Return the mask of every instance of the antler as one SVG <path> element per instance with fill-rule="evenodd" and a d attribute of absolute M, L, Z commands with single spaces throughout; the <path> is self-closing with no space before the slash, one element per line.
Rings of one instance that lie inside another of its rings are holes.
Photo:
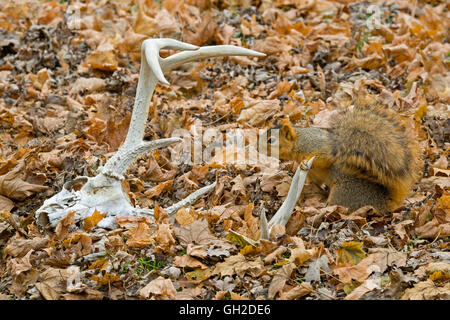
<path fill-rule="evenodd" d="M 129 129 L 124 143 L 99 171 L 98 175 L 92 178 L 84 177 L 75 178 L 76 182 L 85 182 L 80 191 L 68 190 L 73 182 L 66 183 L 61 192 L 46 200 L 36 212 L 37 221 L 43 226 L 48 221 L 53 226 L 70 211 L 75 211 L 76 222 L 89 216 L 96 210 L 107 214 L 107 217 L 100 221 L 98 225 L 105 228 L 114 228 L 116 224 L 115 217 L 131 215 L 138 216 L 148 216 L 153 214 L 152 210 L 132 206 L 127 196 L 123 191 L 121 185 L 125 172 L 136 159 L 152 150 L 164 147 L 183 140 L 175 137 L 151 141 L 143 140 L 151 100 L 157 81 L 170 85 L 163 74 L 185 63 L 210 57 L 235 55 L 248 56 L 265 56 L 264 54 L 251 50 L 228 45 L 221 46 L 199 47 L 172 39 L 164 39 L 148 39 L 143 42 L 141 51 L 142 55 L 139 80 Z M 198 190 L 186 198 L 166 209 L 169 214 L 173 214 L 180 208 L 194 202 L 202 195 L 215 187 L 215 182 Z M 158 55 L 161 48 L 180 50 L 190 50 L 178 53 L 166 58 L 162 58 Z"/>
<path fill-rule="evenodd" d="M 271 229 L 277 224 L 285 226 L 292 214 L 294 207 L 298 200 L 301 193 L 306 180 L 307 174 L 311 168 L 315 157 L 313 157 L 307 162 L 299 165 L 293 178 L 291 184 L 288 194 L 285 200 L 282 205 L 269 222 L 268 224 L 267 221 L 264 207 L 261 211 L 260 221 L 261 233 L 261 239 L 269 239 Z"/>

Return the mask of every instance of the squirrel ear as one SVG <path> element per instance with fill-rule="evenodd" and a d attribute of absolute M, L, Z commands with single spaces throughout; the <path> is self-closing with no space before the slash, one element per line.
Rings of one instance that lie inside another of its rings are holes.
<path fill-rule="evenodd" d="M 289 121 L 290 120 L 283 120 L 281 123 L 281 125 L 280 136 L 289 141 L 294 141 L 296 138 L 296 134 Z"/>

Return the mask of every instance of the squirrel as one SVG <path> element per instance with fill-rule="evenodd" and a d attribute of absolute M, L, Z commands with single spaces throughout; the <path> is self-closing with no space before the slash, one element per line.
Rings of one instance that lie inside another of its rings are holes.
<path fill-rule="evenodd" d="M 270 155 L 270 150 L 278 150 L 279 158 L 283 160 L 294 160 L 300 163 L 315 156 L 312 168 L 308 174 L 308 180 L 320 186 L 325 183 L 329 188 L 328 204 L 345 206 L 352 212 L 363 206 L 370 205 L 384 214 L 399 208 L 422 174 L 422 163 L 418 143 L 407 135 L 405 126 L 399 116 L 379 102 L 374 102 L 373 98 L 360 98 L 355 101 L 353 111 L 345 113 L 342 117 L 338 118 L 331 129 L 323 129 L 315 127 L 300 127 L 292 126 L 288 120 L 284 120 L 281 124 L 265 131 L 263 139 L 268 142 L 266 154 Z"/>

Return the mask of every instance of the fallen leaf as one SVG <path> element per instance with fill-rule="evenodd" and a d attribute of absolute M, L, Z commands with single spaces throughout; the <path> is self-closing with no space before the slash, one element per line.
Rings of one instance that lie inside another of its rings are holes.
<path fill-rule="evenodd" d="M 174 285 L 170 279 L 165 279 L 160 276 L 146 285 L 146 286 L 139 290 L 139 295 L 141 298 L 148 299 L 152 296 L 166 296 L 173 299 L 176 295 L 176 291 Z"/>
<path fill-rule="evenodd" d="M 138 248 L 148 246 L 152 244 L 151 237 L 150 239 L 149 227 L 146 223 L 140 222 L 139 222 L 136 228 L 135 228 L 130 231 L 131 237 L 127 240 L 126 245 L 132 247 L 136 247 Z"/>
<path fill-rule="evenodd" d="M 207 266 L 202 263 L 196 259 L 186 254 L 187 255 L 180 256 L 176 256 L 173 263 L 173 266 L 177 267 L 186 268 L 186 267 L 194 269 L 200 268 L 201 269 L 207 269 Z"/>
<path fill-rule="evenodd" d="M 175 227 L 175 234 L 179 241 L 181 245 L 186 246 L 189 244 L 206 244 L 217 238 L 210 232 L 207 220 L 204 218 L 196 221 L 186 226 L 179 227 Z"/>
<path fill-rule="evenodd" d="M 236 273 L 239 277 L 243 277 L 246 274 L 256 277 L 262 272 L 263 268 L 263 262 L 259 257 L 254 260 L 249 260 L 241 254 L 236 254 L 238 255 L 230 256 L 223 261 L 225 262 L 217 263 L 213 272 L 213 274 L 218 274 L 222 277 L 227 276 L 232 276 Z"/>
<path fill-rule="evenodd" d="M 69 229 L 75 222 L 75 216 L 76 212 L 74 211 L 70 211 L 70 212 L 66 214 L 64 218 L 60 219 L 55 229 L 55 233 L 54 238 L 55 240 L 60 241 L 66 238 L 66 237 L 69 233 Z"/>
<path fill-rule="evenodd" d="M 106 214 L 103 214 L 96 210 L 94 210 L 93 214 L 90 216 L 84 219 L 84 229 L 86 232 L 90 232 L 94 226 L 95 227 L 105 216 L 106 218 Z"/>
<path fill-rule="evenodd" d="M 337 261 L 339 264 L 354 265 L 358 264 L 360 261 L 366 257 L 366 254 L 362 249 L 363 242 L 343 242 L 341 249 L 336 250 L 337 256 Z"/>
<path fill-rule="evenodd" d="M 38 185 L 29 183 L 21 179 L 20 176 L 22 174 L 23 164 L 22 164 L 5 174 L 0 176 L 0 196 L 2 195 L 10 199 L 22 201 L 35 193 L 44 191 L 49 188 L 46 186 Z M 8 205 L 8 203 L 5 204 L 4 200 L 4 205 Z"/>
<path fill-rule="evenodd" d="M 270 299 L 274 299 L 277 294 L 282 291 L 287 281 L 291 279 L 292 274 L 296 267 L 294 263 L 289 263 L 284 265 L 281 269 L 277 270 L 270 284 L 268 291 L 268 298 Z"/>
<path fill-rule="evenodd" d="M 406 289 L 404 295 L 400 298 L 403 300 L 446 300 L 450 299 L 450 283 L 446 283 L 443 287 L 436 286 L 432 280 L 423 281 L 415 284 L 413 288 Z"/>

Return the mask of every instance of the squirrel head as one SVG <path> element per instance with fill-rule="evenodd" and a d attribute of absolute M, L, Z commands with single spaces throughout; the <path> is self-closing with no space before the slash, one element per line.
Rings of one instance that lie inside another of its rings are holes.
<path fill-rule="evenodd" d="M 278 157 L 281 159 L 293 159 L 292 151 L 297 139 L 297 135 L 293 127 L 288 120 L 283 120 L 281 124 L 267 130 L 263 135 L 260 141 L 259 151 L 265 153 L 270 156 Z"/>

